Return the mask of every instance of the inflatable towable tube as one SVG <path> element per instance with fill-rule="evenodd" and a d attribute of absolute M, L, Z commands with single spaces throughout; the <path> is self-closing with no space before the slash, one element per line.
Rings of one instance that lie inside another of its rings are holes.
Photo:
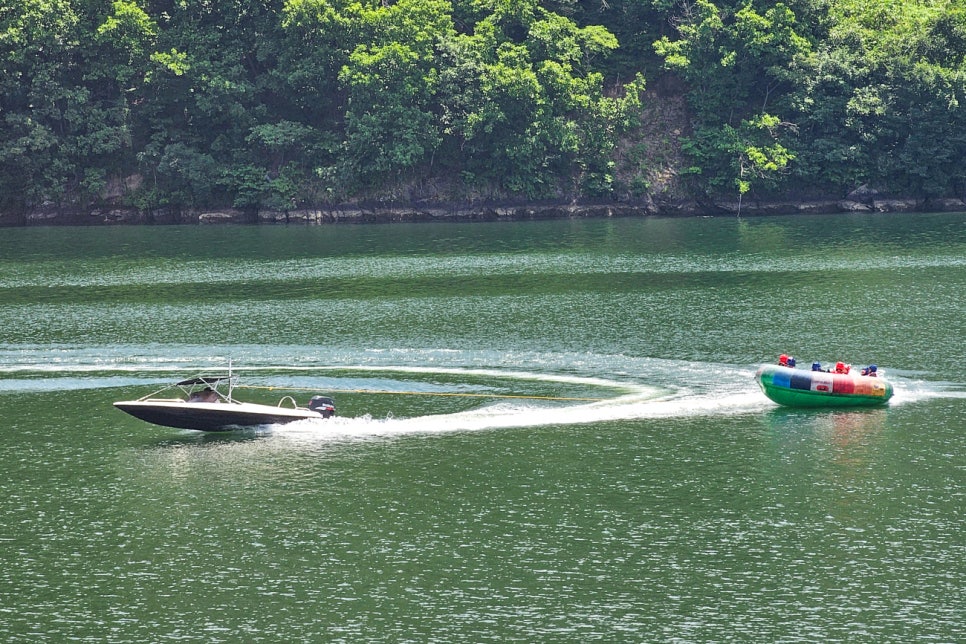
<path fill-rule="evenodd" d="M 874 406 L 886 404 L 894 393 L 892 385 L 880 377 L 871 377 L 854 374 L 831 373 L 819 371 L 810 371 L 774 365 L 763 365 L 757 370 L 756 380 L 767 397 L 780 405 L 796 407 L 821 407 Z"/>

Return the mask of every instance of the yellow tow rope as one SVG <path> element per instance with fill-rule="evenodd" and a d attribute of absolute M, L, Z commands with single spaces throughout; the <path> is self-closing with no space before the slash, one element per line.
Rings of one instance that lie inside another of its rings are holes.
<path fill-rule="evenodd" d="M 605 400 L 601 398 L 577 397 L 566 397 L 500 394 L 472 393 L 446 392 L 397 391 L 385 390 L 351 389 L 327 389 L 326 392 L 391 395 L 435 396 L 440 397 L 465 397 L 538 400 L 596 402 Z M 234 389 L 259 389 L 272 391 L 276 390 L 289 391 L 316 391 L 316 389 L 310 389 L 290 387 L 259 386 L 247 385 L 237 385 Z"/>

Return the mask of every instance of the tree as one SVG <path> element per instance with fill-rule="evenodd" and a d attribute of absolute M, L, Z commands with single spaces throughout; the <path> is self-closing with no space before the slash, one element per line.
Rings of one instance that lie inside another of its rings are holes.
<path fill-rule="evenodd" d="M 103 52 L 102 43 L 85 32 L 86 25 L 101 24 L 102 15 L 80 13 L 69 0 L 27 0 L 9 5 L 0 13 L 0 117 L 3 123 L 0 135 L 0 203 L 8 207 L 21 208 L 48 203 L 54 205 L 95 200 L 106 183 L 108 172 L 118 170 L 130 149 L 130 133 L 127 121 L 127 104 L 117 82 L 131 78 Z M 118 38 L 112 49 L 127 55 L 152 36 L 152 27 L 148 21 L 126 27 L 126 38 Z M 110 17 L 120 29 L 120 17 L 128 14 L 129 5 L 117 2 Z"/>
<path fill-rule="evenodd" d="M 443 46 L 445 65 L 441 78 L 443 119 L 448 141 L 458 148 L 465 179 L 479 189 L 495 189 L 534 198 L 567 193 L 578 195 L 584 187 L 596 194 L 606 194 L 613 187 L 609 153 L 613 148 L 619 128 L 626 123 L 628 110 L 638 101 L 643 81 L 631 85 L 624 99 L 604 97 L 602 74 L 592 71 L 595 59 L 618 46 L 612 34 L 599 27 L 580 28 L 570 20 L 527 2 L 497 3 L 492 14 L 478 22 L 473 34 L 458 34 Z"/>
<path fill-rule="evenodd" d="M 765 187 L 775 188 L 790 161 L 797 156 L 783 139 L 794 128 L 777 126 L 792 123 L 780 115 L 789 113 L 788 95 L 800 81 L 801 71 L 811 55 L 811 40 L 799 33 L 796 15 L 789 5 L 777 3 L 760 12 L 751 1 L 734 6 L 720 5 L 708 0 L 697 0 L 679 19 L 677 41 L 665 36 L 654 45 L 668 68 L 678 71 L 690 84 L 689 103 L 696 117 L 695 136 L 684 144 L 696 163 L 691 172 L 702 175 L 709 191 L 730 190 L 734 185 L 742 195 L 753 187 L 752 176 Z"/>
<path fill-rule="evenodd" d="M 798 177 L 802 182 L 847 191 L 862 183 L 871 183 L 884 190 L 928 198 L 962 191 L 966 186 L 960 160 L 966 152 L 963 129 L 965 115 L 962 106 L 966 84 L 964 7 L 961 2 L 909 3 L 864 3 L 841 1 L 830 14 L 829 33 L 816 50 L 799 89 L 792 95 L 797 112 L 793 117 L 800 123 Z"/>
<path fill-rule="evenodd" d="M 340 72 L 339 79 L 347 93 L 344 167 L 347 175 L 364 188 L 378 186 L 388 178 L 396 181 L 429 163 L 441 141 L 437 111 L 435 107 L 438 80 L 437 45 L 454 33 L 447 3 L 436 0 L 402 0 L 394 5 L 377 7 L 362 13 L 364 41 L 356 46 Z"/>

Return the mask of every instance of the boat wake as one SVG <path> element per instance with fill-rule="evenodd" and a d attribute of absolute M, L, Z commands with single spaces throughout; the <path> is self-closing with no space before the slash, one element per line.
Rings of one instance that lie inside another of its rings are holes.
<path fill-rule="evenodd" d="M 477 431 L 501 429 L 604 423 L 608 422 L 707 415 L 737 414 L 766 409 L 771 406 L 757 391 L 723 397 L 710 395 L 700 396 L 684 394 L 662 398 L 634 395 L 621 396 L 606 401 L 555 408 L 550 408 L 520 403 L 497 403 L 470 410 L 446 414 L 422 416 L 407 418 L 338 417 L 324 421 L 308 420 L 272 428 L 273 433 L 292 436 L 319 435 L 336 438 Z"/>
<path fill-rule="evenodd" d="M 319 355 L 301 347 L 276 347 L 272 354 L 246 358 L 244 367 L 238 368 L 243 382 L 253 381 L 257 388 L 345 395 L 351 402 L 341 416 L 323 420 L 310 419 L 258 430 L 286 438 L 339 439 L 586 424 L 653 419 L 757 413 L 775 408 L 754 383 L 755 365 L 738 365 L 613 355 L 437 350 L 351 351 Z M 11 360 L 0 360 L 0 394 L 101 389 L 124 390 L 124 394 L 170 380 L 172 375 L 214 368 L 228 360 L 199 349 L 197 355 L 187 348 L 182 356 L 146 355 L 117 349 L 114 356 L 66 350 L 53 361 L 41 352 L 22 351 Z M 886 374 L 896 389 L 890 408 L 938 398 L 966 399 L 966 384 L 932 381 L 933 373 L 890 371 Z M 352 415 L 358 408 L 370 413 Z"/>
<path fill-rule="evenodd" d="M 495 400 L 471 409 L 450 413 L 398 418 L 392 416 L 377 418 L 367 415 L 360 417 L 338 417 L 326 420 L 308 420 L 272 428 L 273 433 L 294 438 L 321 435 L 334 438 L 477 431 L 500 429 L 587 424 L 675 417 L 748 413 L 769 408 L 772 404 L 756 389 L 749 386 L 753 371 L 731 371 L 734 380 L 720 385 L 715 391 L 701 391 L 685 380 L 677 383 L 662 380 L 660 385 L 595 377 L 562 376 L 530 372 L 509 372 L 493 370 L 398 368 L 399 371 L 456 376 L 478 376 L 544 383 L 560 383 L 583 386 L 590 395 L 621 390 L 612 396 L 582 402 L 559 404 L 560 398 L 536 396 L 521 400 Z M 397 371 L 380 367 L 379 371 Z"/>

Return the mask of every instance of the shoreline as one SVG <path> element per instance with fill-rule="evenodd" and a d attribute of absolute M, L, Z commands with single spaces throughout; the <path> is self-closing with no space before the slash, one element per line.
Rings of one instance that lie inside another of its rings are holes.
<path fill-rule="evenodd" d="M 0 213 L 0 227 L 156 225 L 216 225 L 220 224 L 265 225 L 289 224 L 307 225 L 438 222 L 511 221 L 554 219 L 641 217 L 677 217 L 760 216 L 804 214 L 966 212 L 966 200 L 955 198 L 926 200 L 902 198 L 888 199 L 872 198 L 860 200 L 847 199 L 747 201 L 741 204 L 737 202 L 700 202 L 693 200 L 659 203 L 547 203 L 511 204 L 401 203 L 351 204 L 284 210 L 245 211 L 228 208 L 182 210 L 166 209 L 147 211 L 123 207 L 111 207 L 84 209 L 51 207 L 32 210 L 20 214 Z"/>

